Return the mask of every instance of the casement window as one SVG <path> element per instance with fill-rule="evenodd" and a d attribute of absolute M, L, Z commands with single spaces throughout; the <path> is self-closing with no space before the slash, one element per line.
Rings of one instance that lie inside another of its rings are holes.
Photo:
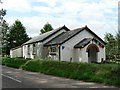
<path fill-rule="evenodd" d="M 33 46 L 33 54 L 36 54 L 36 47 L 34 43 Z"/>
<path fill-rule="evenodd" d="M 30 55 L 30 45 L 28 45 L 28 55 Z"/>
<path fill-rule="evenodd" d="M 51 47 L 50 51 L 51 49 L 51 52 L 56 52 L 57 51 L 56 47 Z"/>
<path fill-rule="evenodd" d="M 56 55 L 57 51 L 57 48 L 55 46 L 51 46 L 53 47 L 50 47 L 50 51 L 49 54 L 52 55 Z"/>

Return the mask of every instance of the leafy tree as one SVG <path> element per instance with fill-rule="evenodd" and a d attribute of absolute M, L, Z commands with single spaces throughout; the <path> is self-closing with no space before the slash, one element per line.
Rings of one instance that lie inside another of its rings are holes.
<path fill-rule="evenodd" d="M 104 37 L 106 44 L 107 42 L 106 49 L 106 55 L 108 59 L 113 59 L 116 54 L 117 54 L 117 48 L 118 50 L 117 45 L 118 47 L 117 42 L 117 41 L 115 37 L 110 33 L 106 33 L 105 35 L 105 39 Z"/>
<path fill-rule="evenodd" d="M 118 44 L 118 49 L 120 54 L 120 31 L 118 31 L 117 35 L 118 39 L 117 37 Z"/>
<path fill-rule="evenodd" d="M 6 55 L 7 55 L 7 54 L 8 50 L 7 52 L 8 44 L 8 40 L 7 42 L 8 38 L 7 40 L 8 36 L 7 38 L 9 28 L 8 23 L 4 20 L 3 24 L 2 25 L 2 41 L 1 39 L 2 47 L 2 52 L 3 56 Z"/>
<path fill-rule="evenodd" d="M 26 30 L 22 23 L 18 20 L 16 20 L 14 24 L 10 27 L 8 36 L 8 40 L 9 44 L 8 43 L 9 49 L 10 49 L 21 45 L 27 41 L 29 40 L 29 38 L 27 34 L 26 35 Z"/>
<path fill-rule="evenodd" d="M 8 24 L 4 19 L 5 14 L 6 16 L 6 10 L 4 10 L 3 7 L 0 11 L 0 39 L 1 43 L 0 44 L 0 50 L 1 48 L 0 52 L 1 50 L 2 52 L 1 51 L 0 54 L 2 54 L 3 56 L 6 55 L 7 47 L 7 33 L 8 29 L 9 29 Z M 0 0 L 0 4 L 2 4 L 1 0 Z"/>
<path fill-rule="evenodd" d="M 40 31 L 42 34 L 47 32 L 53 30 L 53 28 L 51 24 L 47 23 L 46 23 L 43 28 L 43 29 L 40 30 Z"/>
<path fill-rule="evenodd" d="M 116 36 L 118 48 L 119 59 L 120 57 L 120 30 L 119 30 Z"/>

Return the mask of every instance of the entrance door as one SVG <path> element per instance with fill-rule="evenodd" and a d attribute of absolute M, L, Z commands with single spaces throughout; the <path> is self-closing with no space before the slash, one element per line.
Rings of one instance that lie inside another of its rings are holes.
<path fill-rule="evenodd" d="M 95 45 L 91 45 L 87 47 L 89 48 L 87 50 L 88 54 L 88 62 L 97 62 L 98 54 L 98 47 Z"/>

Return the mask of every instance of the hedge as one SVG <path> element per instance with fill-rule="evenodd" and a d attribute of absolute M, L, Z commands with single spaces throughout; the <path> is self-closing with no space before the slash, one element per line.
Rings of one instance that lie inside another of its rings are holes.
<path fill-rule="evenodd" d="M 110 85 L 114 85 L 120 87 L 120 65 L 118 64 L 99 64 L 87 63 L 83 63 L 67 62 L 51 61 L 37 60 L 30 61 L 29 62 L 22 66 L 22 69 L 30 71 L 43 73 L 47 74 L 52 75 L 63 77 L 65 77 L 73 79 L 88 81 L 93 82 L 101 83 Z"/>
<path fill-rule="evenodd" d="M 15 68 L 19 68 L 19 67 L 27 62 L 27 60 L 20 58 L 2 58 L 2 65 L 4 65 Z"/>
<path fill-rule="evenodd" d="M 86 63 L 69 62 L 56 61 L 48 60 L 26 60 L 18 58 L 5 58 L 1 61 L 3 61 L 3 65 L 4 64 L 7 66 L 17 68 L 22 68 L 24 70 L 35 72 L 36 72 L 52 75 L 63 77 L 79 80 L 87 81 L 92 82 L 102 83 L 106 85 L 113 85 L 119 87 L 120 87 L 120 64 L 109 64 L 103 63 L 105 64 Z"/>

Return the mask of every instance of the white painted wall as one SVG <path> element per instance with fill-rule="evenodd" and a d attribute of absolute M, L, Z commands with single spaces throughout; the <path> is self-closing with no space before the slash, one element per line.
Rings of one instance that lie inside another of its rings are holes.
<path fill-rule="evenodd" d="M 93 37 L 90 33 L 85 30 L 84 30 L 78 34 L 77 35 L 73 37 L 69 40 L 61 45 L 66 47 L 62 50 L 62 47 L 61 50 L 61 59 L 66 61 L 70 61 L 70 58 L 72 58 L 72 60 L 77 61 L 79 61 L 75 59 L 77 58 L 73 55 L 75 55 L 74 52 L 76 52 L 74 48 L 75 45 L 85 38 L 93 38 Z"/>
<path fill-rule="evenodd" d="M 66 46 L 65 47 L 62 51 L 62 47 L 61 48 L 61 60 L 64 61 L 70 61 L 70 58 L 72 58 L 72 61 L 78 62 L 79 61 L 84 62 L 88 62 L 88 52 L 87 54 L 86 50 L 88 46 L 88 45 L 85 47 L 81 49 L 75 49 L 74 46 L 78 43 L 85 38 L 94 38 L 94 36 L 86 30 L 84 30 L 78 34 L 77 35 L 73 37 L 69 40 L 61 45 L 62 46 Z M 102 61 L 101 60 L 101 58 L 104 58 L 105 61 L 105 48 L 103 49 L 104 48 L 100 48 L 100 52 L 98 52 L 98 62 Z M 97 46 L 99 47 L 98 44 Z"/>
<path fill-rule="evenodd" d="M 104 61 L 106 60 L 105 47 L 104 48 L 100 48 L 99 45 L 98 46 L 95 42 L 91 42 L 91 43 L 87 45 L 84 49 L 84 53 L 85 52 L 87 48 L 90 44 L 94 44 L 99 48 L 98 57 L 98 61 L 96 62 L 101 62 L 102 57 Z M 87 56 L 88 58 L 88 53 L 87 53 L 83 56 L 86 57 L 87 61 L 88 60 Z"/>
<path fill-rule="evenodd" d="M 10 50 L 10 56 L 11 58 L 16 57 L 22 57 L 22 48 L 20 46 L 19 48 L 13 49 Z"/>
<path fill-rule="evenodd" d="M 37 45 L 37 58 L 42 58 L 43 54 L 43 43 L 42 42 L 38 42 Z"/>
<path fill-rule="evenodd" d="M 38 58 L 44 58 L 48 56 L 48 51 L 46 47 L 44 49 L 43 44 L 44 44 L 51 40 L 60 34 L 64 32 L 66 32 L 66 30 L 62 29 L 47 39 L 43 42 L 37 42 L 36 45 L 37 50 L 36 55 L 33 55 L 32 51 L 33 53 L 33 44 L 29 44 L 30 46 L 30 55 L 28 55 L 28 51 L 27 48 L 28 50 L 28 45 L 24 45 L 23 48 L 23 57 L 25 57 L 25 59 L 28 58 L 33 58 L 31 59 Z"/>
<path fill-rule="evenodd" d="M 85 47 L 81 49 L 75 49 L 74 46 L 78 43 L 85 38 L 93 38 L 94 36 L 86 30 L 84 30 L 78 34 L 77 35 L 73 37 L 69 40 L 61 45 L 60 48 L 60 53 L 61 51 L 60 55 L 61 61 L 70 61 L 70 58 L 72 58 L 72 61 L 77 62 L 81 61 L 82 62 L 88 62 L 88 53 L 86 51 L 87 48 L 90 44 Z M 33 52 L 33 46 L 34 45 L 30 44 L 30 55 L 28 55 L 28 49 L 27 51 L 28 45 L 24 45 L 23 48 L 23 57 L 27 58 L 31 58 L 34 59 L 35 57 L 37 58 L 44 58 L 44 56 L 48 57 L 49 53 L 48 55 L 45 54 L 49 52 L 47 52 L 47 47 L 45 51 L 44 49 L 46 48 L 43 48 L 43 44 L 47 42 L 57 36 L 63 32 L 65 32 L 65 30 L 62 30 L 60 31 L 43 42 L 40 42 L 36 43 L 37 52 L 36 55 L 37 56 L 34 56 L 32 52 Z M 106 57 L 105 56 L 105 48 L 100 48 L 100 52 L 98 52 L 98 62 L 101 62 L 101 58 L 104 58 L 104 61 Z M 59 60 L 59 55 L 56 55 L 54 58 L 54 59 Z M 66 46 L 65 47 L 62 51 L 62 46 Z M 59 49 L 57 53 L 59 54 Z M 96 43 L 93 44 L 95 44 L 99 47 Z"/>

